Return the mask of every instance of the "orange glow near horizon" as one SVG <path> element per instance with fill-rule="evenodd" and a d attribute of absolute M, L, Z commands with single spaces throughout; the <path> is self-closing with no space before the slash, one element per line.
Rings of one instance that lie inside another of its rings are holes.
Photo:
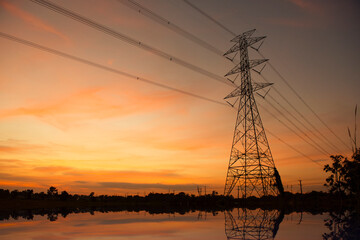
<path fill-rule="evenodd" d="M 181 191 L 195 194 L 197 186 L 207 186 L 208 191 L 223 192 L 236 114 L 228 108 L 118 75 L 0 38 L 0 184 L 0 188 L 11 189 L 25 189 L 32 188 L 36 191 L 45 191 L 51 186 L 74 193 L 119 194 L 142 194 L 154 191 L 158 192 Z M 335 5 L 327 6 L 318 2 L 314 3 L 304 0 L 288 0 L 283 6 L 295 16 L 281 15 L 274 9 L 263 17 L 248 18 L 253 22 L 238 26 L 230 25 L 233 21 L 239 21 L 233 9 L 219 2 L 208 6 L 210 14 L 222 6 L 225 11 L 215 16 L 240 33 L 249 29 L 254 25 L 259 26 L 257 34 L 267 34 L 269 38 L 262 48 L 272 62 L 299 92 L 302 96 L 343 140 L 347 142 L 346 128 L 353 125 L 353 107 L 360 99 L 356 89 L 360 89 L 359 82 L 354 76 L 358 76 L 359 70 L 355 65 L 359 57 L 346 47 L 352 44 L 343 44 L 342 55 L 338 51 L 330 52 L 344 39 L 331 40 L 335 33 L 329 27 L 336 21 L 339 25 L 334 28 L 351 31 L 359 26 L 349 25 L 343 29 L 348 20 L 346 16 L 332 16 Z M 0 31 L 104 65 L 219 101 L 233 89 L 228 86 L 120 41 L 28 1 L 18 1 L 0 0 Z M 125 34 L 219 75 L 224 75 L 233 65 L 219 56 L 213 54 L 117 2 L 93 1 L 60 1 L 59 4 Z M 295 190 L 299 179 L 303 179 L 304 191 L 322 190 L 325 177 L 322 168 L 288 147 L 274 137 L 267 135 L 276 165 L 281 175 L 286 191 L 293 185 Z M 185 5 L 148 1 L 143 4 L 225 51 L 230 46 L 231 37 L 190 11 Z M 324 164 L 328 162 L 330 156 L 318 152 L 259 108 L 265 128 L 314 160 Z M 344 146 L 308 111 L 271 70 L 268 66 L 263 73 L 330 141 L 335 143 L 340 151 L 326 147 L 330 154 L 350 155 L 350 150 Z M 307 35 L 315 35 L 313 39 L 330 38 L 326 43 L 308 39 Z M 259 105 L 269 108 L 264 99 L 259 98 Z M 338 61 L 342 62 L 341 68 L 332 68 Z M 244 4 L 251 10 L 254 6 L 251 2 Z M 235 16 L 232 22 L 228 17 L 228 12 Z M 254 81 L 263 81 L 254 73 Z M 350 6 L 336 3 L 350 11 Z M 282 44 L 283 38 L 292 47 Z M 339 75 L 343 82 L 339 87 Z M 241 11 L 245 8 L 236 3 Z M 266 14 L 265 8 L 259 11 Z M 273 97 L 277 93 L 270 91 Z"/>

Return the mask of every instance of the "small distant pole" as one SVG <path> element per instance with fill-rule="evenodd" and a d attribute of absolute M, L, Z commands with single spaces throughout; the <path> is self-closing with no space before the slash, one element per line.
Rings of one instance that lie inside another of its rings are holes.
<path fill-rule="evenodd" d="M 202 188 L 198 186 L 197 187 L 198 195 L 201 196 L 202 192 Z"/>
<path fill-rule="evenodd" d="M 237 187 L 238 192 L 237 197 L 239 199 L 240 186 Z"/>
<path fill-rule="evenodd" d="M 302 180 L 299 180 L 300 190 L 301 196 L 303 194 L 302 187 Z"/>

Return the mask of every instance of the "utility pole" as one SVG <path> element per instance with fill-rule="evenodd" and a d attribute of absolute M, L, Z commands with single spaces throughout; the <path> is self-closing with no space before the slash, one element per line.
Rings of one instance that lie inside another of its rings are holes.
<path fill-rule="evenodd" d="M 283 191 L 283 188 L 279 173 L 276 169 L 271 152 L 256 103 L 254 93 L 263 88 L 269 87 L 273 83 L 260 83 L 252 82 L 250 71 L 254 70 L 260 74 L 262 70 L 256 70 L 253 68 L 264 63 L 269 59 L 249 60 L 248 48 L 259 49 L 252 46 L 257 42 L 261 41 L 266 37 L 252 37 L 255 29 L 243 33 L 231 40 L 234 44 L 224 55 L 232 62 L 238 55 L 240 61 L 236 66 L 225 75 L 225 77 L 232 76 L 234 79 L 226 78 L 233 84 L 235 89 L 223 99 L 237 110 L 237 115 L 227 174 L 225 185 L 224 194 L 229 196 L 237 185 L 245 198 L 252 196 L 258 196 L 277 195 Z"/>
<path fill-rule="evenodd" d="M 202 192 L 202 188 L 198 186 L 197 187 L 198 195 L 201 196 Z"/>
<path fill-rule="evenodd" d="M 302 187 L 302 180 L 299 180 L 300 190 L 301 196 L 303 194 Z"/>

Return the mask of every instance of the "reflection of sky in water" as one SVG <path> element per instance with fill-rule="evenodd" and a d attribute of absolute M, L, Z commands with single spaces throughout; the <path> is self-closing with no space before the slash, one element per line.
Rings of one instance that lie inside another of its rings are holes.
<path fill-rule="evenodd" d="M 175 240 L 192 239 L 204 240 L 206 239 L 223 240 L 227 239 L 224 228 L 225 224 L 223 212 L 214 217 L 211 213 L 202 213 L 196 212 L 183 215 L 175 214 L 160 214 L 154 215 L 144 212 L 135 213 L 123 212 L 119 212 L 103 213 L 95 212 L 94 216 L 89 213 L 71 214 L 64 218 L 59 215 L 56 221 L 49 221 L 46 216 L 34 216 L 34 220 L 25 220 L 21 218 L 17 220 L 8 220 L 0 222 L 0 239 L 8 239 L 19 240 L 27 239 L 42 240 L 95 239 L 177 239 Z M 302 239 L 321 239 L 321 235 L 327 230 L 324 224 L 325 215 L 312 215 L 304 212 L 301 224 L 298 224 L 300 219 L 300 214 L 293 213 L 284 217 L 276 236 L 275 240 Z M 234 218 L 238 220 L 237 213 L 233 211 Z"/>

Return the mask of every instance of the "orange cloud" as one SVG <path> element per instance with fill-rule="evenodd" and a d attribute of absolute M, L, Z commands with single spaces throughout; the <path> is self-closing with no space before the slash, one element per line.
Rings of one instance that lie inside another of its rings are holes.
<path fill-rule="evenodd" d="M 76 193 L 87 193 L 95 190 L 98 194 L 102 193 L 110 194 L 131 192 L 133 193 L 144 190 L 149 192 L 155 190 L 165 192 L 171 189 L 179 191 L 196 191 L 196 184 L 204 184 L 207 180 L 199 176 L 185 174 L 181 171 L 171 169 L 148 171 L 126 170 L 122 170 L 87 169 L 56 165 L 38 165 L 38 163 L 31 161 L 0 159 L 0 164 L 2 171 L 0 171 L 0 188 L 8 187 L 12 189 L 17 188 L 33 188 L 37 191 L 43 191 L 51 185 L 55 186 L 61 190 L 65 190 Z M 15 163 L 10 165 L 9 163 Z"/>
<path fill-rule="evenodd" d="M 43 167 L 37 167 L 32 170 L 42 172 L 48 173 L 50 172 L 53 173 L 64 172 L 70 170 L 74 169 L 73 168 L 60 166 L 47 166 Z"/>
<path fill-rule="evenodd" d="M 0 1 L 0 5 L 6 10 L 12 14 L 20 18 L 25 22 L 37 28 L 42 30 L 53 34 L 59 37 L 67 42 L 69 42 L 69 38 L 62 33 L 61 32 L 50 25 L 45 23 L 45 22 L 38 18 L 26 12 L 14 5 L 6 1 Z"/>
<path fill-rule="evenodd" d="M 26 115 L 35 116 L 50 124 L 63 130 L 76 126 L 81 122 L 91 119 L 103 119 L 127 115 L 138 112 L 152 111 L 173 104 L 180 96 L 170 91 L 155 92 L 147 93 L 141 93 L 138 91 L 121 91 L 108 88 L 108 89 L 98 87 L 83 89 L 69 96 L 65 96 L 52 102 L 42 102 L 28 106 L 21 107 L 13 109 L 0 110 L 0 118 L 19 116 Z M 112 95 L 116 99 L 110 99 Z"/>
<path fill-rule="evenodd" d="M 4 152 L 8 153 L 9 152 L 16 152 L 18 149 L 14 147 L 6 146 L 0 146 L 0 152 Z"/>
<path fill-rule="evenodd" d="M 167 150 L 184 151 L 193 151 L 205 149 L 209 149 L 220 148 L 220 146 L 218 146 L 224 144 L 223 143 L 219 141 L 215 141 L 218 139 L 205 138 L 205 135 L 203 138 L 190 136 L 185 138 L 179 139 L 171 139 L 151 137 L 150 135 L 146 136 L 142 136 L 141 139 L 135 138 L 130 141 L 139 142 L 139 139 L 144 144 L 150 145 L 150 146 L 155 148 Z"/>
<path fill-rule="evenodd" d="M 6 141 L 0 141 L 0 153 L 16 153 L 28 151 L 39 150 L 43 150 L 44 148 L 44 146 L 39 145 L 29 144 L 19 141 L 12 140 L 8 140 Z M 16 160 L 7 160 L 13 162 Z M 1 159 L 0 162 L 2 161 Z"/>

